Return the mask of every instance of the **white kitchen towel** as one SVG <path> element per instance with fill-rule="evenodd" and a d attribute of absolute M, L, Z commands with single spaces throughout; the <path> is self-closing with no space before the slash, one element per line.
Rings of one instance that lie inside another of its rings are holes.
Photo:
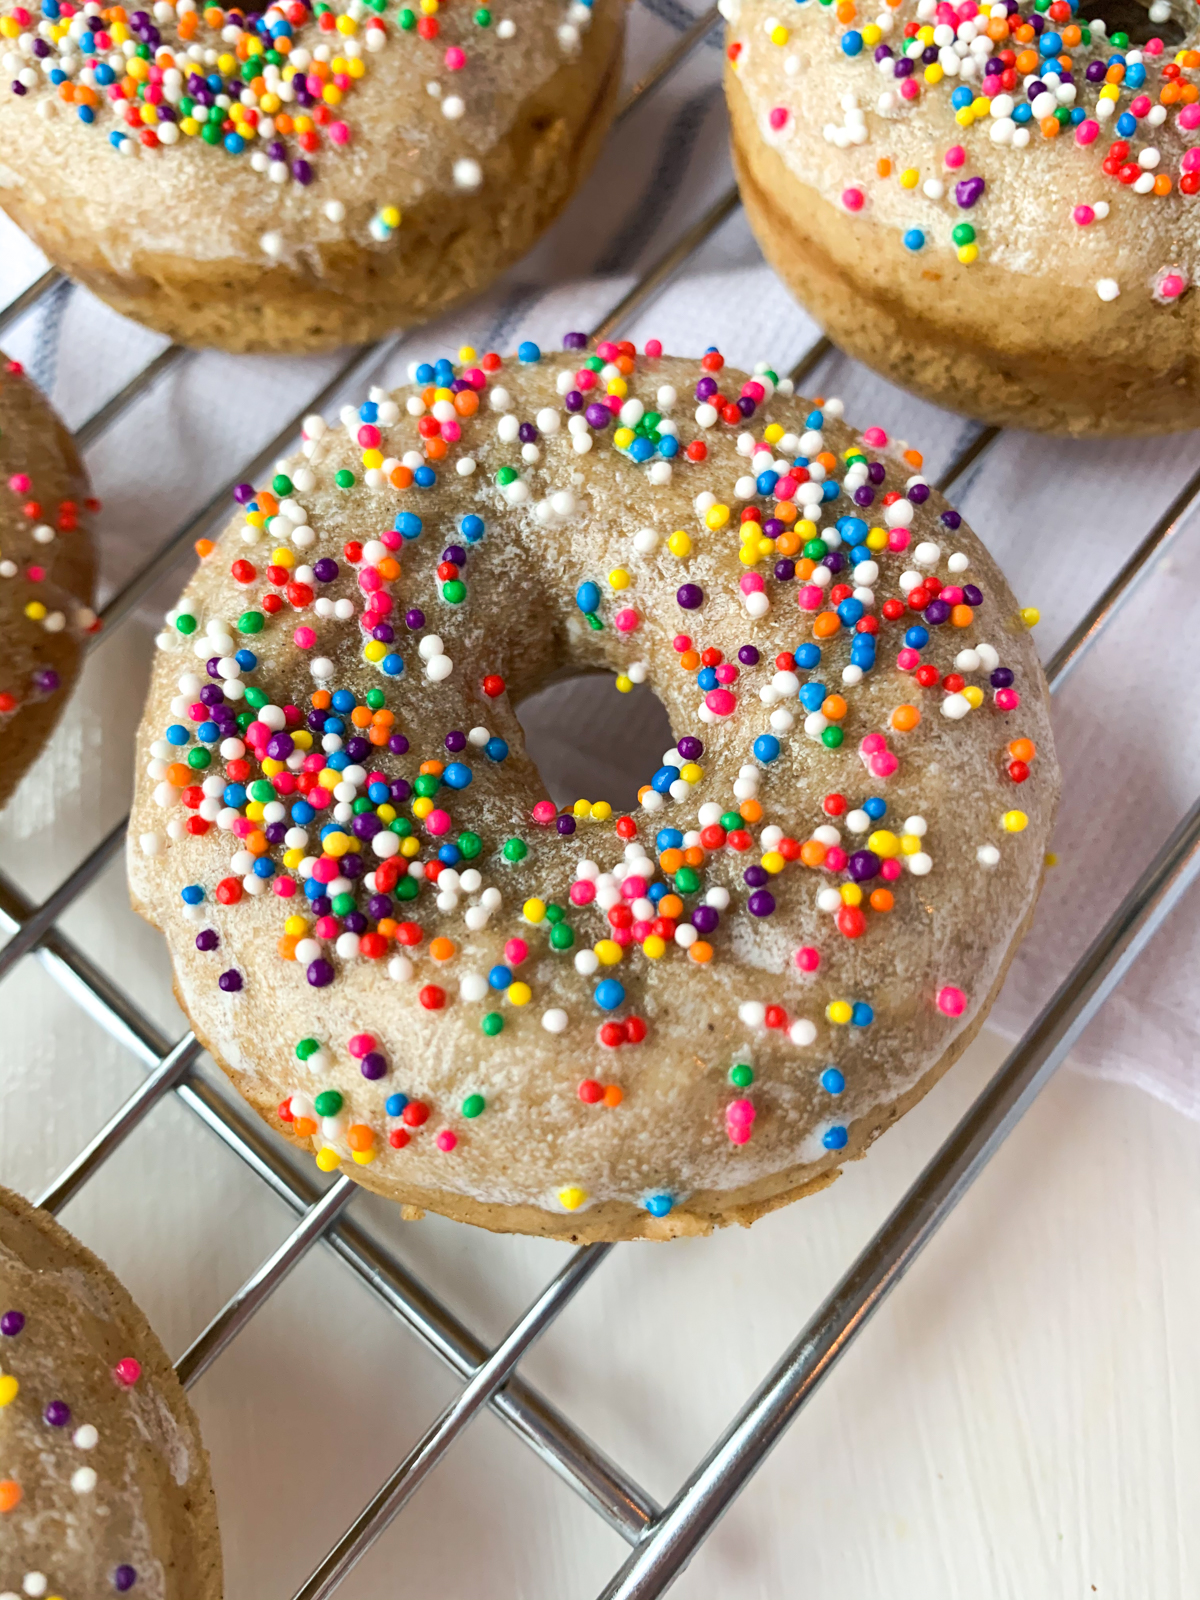
<path fill-rule="evenodd" d="M 1199 521 L 1185 523 L 1058 696 L 1055 727 L 1066 779 L 1056 849 L 1035 927 L 1019 955 L 992 1020 L 1014 1036 L 1025 1027 L 1200 790 Z M 614 132 L 594 174 L 547 238 L 482 301 L 386 347 L 378 365 L 379 381 L 401 381 L 410 360 L 454 352 L 462 342 L 509 349 L 526 336 L 553 348 L 567 329 L 590 329 L 731 183 L 720 84 L 720 33 L 715 30 L 686 64 Z M 1196 436 L 1092 445 L 1008 432 L 955 487 L 952 497 L 999 558 L 1022 602 L 1040 607 L 1039 642 L 1047 659 L 1186 480 L 1198 460 Z M 89 464 L 105 507 L 101 528 L 105 587 L 110 592 L 329 379 L 343 357 L 238 358 L 206 353 L 188 358 L 119 420 L 89 451 Z M 673 353 L 696 355 L 713 343 L 739 366 L 765 358 L 784 371 L 810 350 L 820 333 L 765 266 L 739 211 L 695 254 L 665 293 L 621 331 L 638 340 L 654 335 Z M 1200 946 L 1200 905 L 1183 905 L 1082 1040 L 1074 1059 L 1085 1070 L 1137 1084 L 1191 1115 L 1200 1117 L 1200 1021 L 1194 983 Z M 558 685 L 522 709 L 531 746 L 556 801 L 586 795 L 628 805 L 670 737 L 664 712 L 649 690 L 622 698 L 605 679 Z M 163 341 L 115 316 L 82 291 L 62 288 L 6 339 L 75 427 L 163 348 Z M 835 352 L 806 381 L 810 394 L 839 394 L 857 426 L 877 423 L 925 451 L 928 475 L 936 476 L 972 436 L 972 424 L 900 393 Z M 649 0 L 631 11 L 628 82 L 636 81 L 693 17 L 679 0 Z M 2 224 L 0 300 L 8 299 L 45 268 L 39 254 L 9 224 Z M 10 840 L 43 827 L 48 794 L 32 776 L 4 821 Z M 148 654 L 153 617 L 178 591 L 179 573 L 166 580 L 144 620 Z M 52 803 L 66 804 L 59 764 Z"/>

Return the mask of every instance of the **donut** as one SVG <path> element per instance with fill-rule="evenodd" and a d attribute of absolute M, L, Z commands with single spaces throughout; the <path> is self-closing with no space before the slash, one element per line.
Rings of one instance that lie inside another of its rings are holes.
<path fill-rule="evenodd" d="M 220 1600 L 221 1564 L 212 1485 L 195 1418 L 166 1354 L 140 1309 L 106 1265 L 50 1217 L 7 1190 L 0 1189 L 0 1600 L 99 1600 L 108 1595 L 153 1596 L 155 1600 Z"/>
<path fill-rule="evenodd" d="M 0 20 L 9 83 L 0 103 L 0 204 L 58 266 L 116 309 L 181 343 L 236 351 L 314 351 L 375 338 L 434 316 L 483 288 L 526 251 L 562 208 L 593 161 L 612 116 L 620 75 L 624 7 L 620 0 L 516 0 L 503 8 L 405 0 L 392 12 L 382 0 L 284 0 L 227 9 L 190 0 L 158 0 L 145 10 L 67 0 L 40 0 L 40 10 L 5 2 Z"/>
<path fill-rule="evenodd" d="M 1150 434 L 1200 426 L 1194 281 L 1200 261 L 1200 36 L 1195 9 L 1164 3 L 1150 6 L 1152 36 L 1139 48 L 1100 21 L 1085 22 L 1076 0 L 1005 0 L 981 7 L 973 0 L 802 1 L 782 9 L 766 0 L 720 0 L 729 24 L 726 81 L 735 165 L 748 217 L 769 262 L 841 349 L 927 399 L 996 424 L 1078 435 Z"/>
<path fill-rule="evenodd" d="M 93 591 L 93 551 L 88 525 L 89 513 L 98 509 L 70 435 L 18 364 L 0 355 L 0 580 L 0 807 L 4 803 L 53 730 L 78 669 L 83 641 L 99 626 L 90 604 Z"/>
<path fill-rule="evenodd" d="M 978 1028 L 1035 901 L 1058 785 L 1044 681 L 1024 614 L 980 542 L 920 474 L 921 456 L 876 428 L 851 432 L 836 401 L 803 401 L 765 363 L 747 378 L 710 349 L 698 362 L 569 333 L 562 355 L 533 346 L 415 368 L 412 386 L 346 409 L 336 427 L 310 418 L 303 448 L 264 487 L 241 486 L 239 511 L 165 620 L 140 733 L 128 855 L 133 904 L 166 934 L 179 999 L 201 1039 L 255 1109 L 317 1160 L 400 1202 L 489 1227 L 580 1240 L 675 1236 L 753 1218 L 828 1181 L 931 1085 Z M 515 706 L 557 674 L 615 673 L 615 693 L 651 684 L 677 736 L 626 815 L 601 798 L 555 806 L 524 748 Z"/>

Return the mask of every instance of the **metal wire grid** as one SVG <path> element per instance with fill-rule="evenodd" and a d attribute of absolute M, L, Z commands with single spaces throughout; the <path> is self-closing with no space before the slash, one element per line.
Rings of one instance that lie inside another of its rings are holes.
<path fill-rule="evenodd" d="M 61 1209 L 169 1092 L 175 1095 L 300 1218 L 292 1232 L 243 1284 L 175 1364 L 183 1384 L 191 1385 L 209 1368 L 315 1243 L 322 1240 L 465 1383 L 458 1395 L 399 1465 L 293 1598 L 325 1600 L 382 1534 L 475 1416 L 487 1405 L 632 1548 L 599 1600 L 652 1600 L 670 1585 L 848 1345 L 969 1187 L 1200 872 L 1200 797 L 989 1083 L 776 1366 L 665 1508 L 515 1372 L 521 1359 L 614 1248 L 599 1243 L 578 1248 L 498 1345 L 491 1350 L 387 1250 L 345 1214 L 359 1187 L 343 1175 L 323 1190 L 269 1131 L 195 1072 L 203 1047 L 190 1031 L 172 1044 L 136 1004 L 57 927 L 58 921 L 101 874 L 123 844 L 128 819 L 120 822 L 39 906 L 0 872 L 0 924 L 11 936 L 0 952 L 0 980 L 32 953 L 74 1002 L 143 1063 L 148 1076 L 36 1201 L 53 1213 Z M 106 604 L 98 645 L 126 620 L 193 541 L 224 519 L 234 484 L 257 477 L 296 440 L 303 417 L 360 386 L 400 343 L 398 336 L 355 352 L 269 443 L 161 546 Z M 1152 556 L 1172 539 L 1200 499 L 1198 468 L 1046 666 L 1055 693 L 1130 595 Z M 731 188 L 649 268 L 592 332 L 610 337 L 651 301 L 740 204 Z M 74 438 L 83 451 L 189 351 L 170 345 L 80 426 Z M 631 91 L 618 117 L 642 104 L 719 24 L 715 7 L 698 18 Z M 946 492 L 994 445 L 1000 430 L 980 428 L 935 485 Z M 0 312 L 0 336 L 62 280 L 52 268 Z M 790 373 L 800 385 L 832 348 L 822 337 Z"/>

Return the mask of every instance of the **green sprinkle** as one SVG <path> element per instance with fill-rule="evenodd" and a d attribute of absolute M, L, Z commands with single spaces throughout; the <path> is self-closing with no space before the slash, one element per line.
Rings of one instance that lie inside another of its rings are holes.
<path fill-rule="evenodd" d="M 259 710 L 270 701 L 266 692 L 257 686 L 246 686 L 244 699 L 253 710 Z"/>
<path fill-rule="evenodd" d="M 408 837 L 412 832 L 412 825 L 409 819 L 403 816 L 396 816 L 388 825 L 389 831 L 401 838 Z"/>
<path fill-rule="evenodd" d="M 409 901 L 415 899 L 419 892 L 419 883 L 415 878 L 405 875 L 399 882 L 393 892 L 400 901 Z"/>
<path fill-rule="evenodd" d="M 196 747 L 189 751 L 187 759 L 188 765 L 195 769 L 203 770 L 210 765 L 212 758 L 210 752 L 202 747 Z"/>
<path fill-rule="evenodd" d="M 383 708 L 386 702 L 386 696 L 383 690 L 377 688 L 373 688 L 368 690 L 365 698 L 367 706 L 374 711 Z"/>
<path fill-rule="evenodd" d="M 465 859 L 475 859 L 482 852 L 482 841 L 479 835 L 471 831 L 464 831 L 459 834 L 456 843 L 461 855 Z"/>
<path fill-rule="evenodd" d="M 720 818 L 720 825 L 727 833 L 741 829 L 743 825 L 743 820 L 737 812 L 725 812 Z"/>
<path fill-rule="evenodd" d="M 460 580 L 448 580 L 442 586 L 442 597 L 448 603 L 456 605 L 462 603 L 466 596 L 466 585 Z"/>
<path fill-rule="evenodd" d="M 256 610 L 248 610 L 239 617 L 237 625 L 239 631 L 246 634 L 256 634 L 261 631 L 264 625 L 264 614 Z"/>
<path fill-rule="evenodd" d="M 213 145 L 217 144 L 221 138 L 221 128 L 216 122 L 206 122 L 200 131 L 203 141 Z"/>
<path fill-rule="evenodd" d="M 600 618 L 594 612 L 585 614 L 588 625 L 594 631 L 603 631 L 603 624 Z"/>
<path fill-rule="evenodd" d="M 524 841 L 516 836 L 507 840 L 503 846 L 502 853 L 505 860 L 512 863 L 520 862 L 528 855 L 528 848 Z"/>
<path fill-rule="evenodd" d="M 686 865 L 679 868 L 673 877 L 676 890 L 683 894 L 694 893 L 700 886 L 700 873 L 695 869 Z"/>
<path fill-rule="evenodd" d="M 962 246 L 974 242 L 977 233 L 970 223 L 963 222 L 956 225 L 952 231 L 952 240 L 956 246 Z"/>
<path fill-rule="evenodd" d="M 320 1117 L 334 1117 L 341 1110 L 344 1102 L 342 1094 L 336 1090 L 326 1090 L 319 1093 L 314 1099 L 313 1105 Z"/>
<path fill-rule="evenodd" d="M 754 1082 L 754 1074 L 750 1065 L 745 1063 L 738 1063 L 731 1068 L 729 1074 L 729 1080 L 736 1088 L 747 1088 Z"/>
<path fill-rule="evenodd" d="M 240 730 L 244 733 L 250 725 L 256 719 L 253 711 L 247 710 L 237 714 L 236 721 Z"/>
<path fill-rule="evenodd" d="M 250 784 L 247 792 L 250 799 L 258 802 L 267 803 L 275 798 L 275 790 L 270 781 L 265 779 L 259 779 Z"/>
<path fill-rule="evenodd" d="M 565 914 L 564 908 L 555 903 L 551 902 L 546 904 L 545 919 L 552 925 L 557 924 L 563 921 Z"/>
<path fill-rule="evenodd" d="M 194 615 L 183 613 L 176 618 L 175 625 L 177 631 L 185 636 L 191 635 L 197 629 L 197 620 Z"/>
<path fill-rule="evenodd" d="M 843 730 L 834 724 L 825 728 L 821 735 L 822 742 L 828 749 L 837 749 L 842 745 L 844 738 Z"/>
<path fill-rule="evenodd" d="M 1123 31 L 1119 31 L 1110 35 L 1109 42 L 1118 49 L 1125 49 L 1129 44 L 1129 35 Z"/>
<path fill-rule="evenodd" d="M 309 1036 L 300 1040 L 296 1045 L 295 1052 L 298 1058 L 303 1061 L 307 1060 L 320 1049 L 320 1042 L 315 1038 Z"/>
<path fill-rule="evenodd" d="M 340 469 L 335 475 L 334 481 L 337 487 L 344 489 L 348 489 L 353 487 L 356 481 L 355 475 L 350 469 Z"/>
<path fill-rule="evenodd" d="M 373 810 L 373 804 L 366 796 L 360 796 L 352 803 L 352 810 L 355 815 L 361 815 Z"/>
<path fill-rule="evenodd" d="M 355 909 L 356 902 L 353 893 L 346 892 L 334 896 L 331 902 L 333 913 L 338 917 L 346 916 Z"/>
<path fill-rule="evenodd" d="M 582 367 L 598 374 L 603 369 L 604 363 L 599 357 L 593 355 L 585 360 Z"/>
<path fill-rule="evenodd" d="M 802 553 L 805 558 L 815 561 L 821 561 L 828 552 L 828 547 L 825 541 L 819 538 L 815 538 L 807 541 L 803 547 Z"/>
<path fill-rule="evenodd" d="M 505 466 L 500 468 L 496 474 L 495 480 L 498 486 L 504 487 L 515 481 L 519 475 L 516 469 L 510 466 Z"/>
<path fill-rule="evenodd" d="M 420 775 L 415 779 L 413 787 L 417 796 L 423 798 L 433 798 L 437 793 L 441 783 L 440 777 L 435 774 L 429 773 Z"/>
<path fill-rule="evenodd" d="M 486 8 L 479 8 L 474 14 L 474 20 L 477 25 L 481 27 L 486 27 L 490 26 L 492 19 L 492 13 Z"/>
<path fill-rule="evenodd" d="M 293 493 L 294 486 L 291 479 L 287 475 L 280 473 L 273 478 L 272 485 L 273 494 L 281 498 L 289 496 Z"/>
<path fill-rule="evenodd" d="M 400 11 L 398 20 L 401 28 L 406 31 L 410 31 L 416 27 L 416 17 L 414 12 L 410 8 L 406 7 Z"/>
<path fill-rule="evenodd" d="M 481 1026 L 483 1033 L 489 1037 L 497 1036 L 504 1028 L 504 1017 L 499 1012 L 488 1012 L 481 1020 Z"/>
<path fill-rule="evenodd" d="M 461 1110 L 463 1116 L 470 1119 L 477 1117 L 484 1111 L 486 1102 L 483 1096 L 477 1093 L 473 1093 L 464 1100 Z M 493 1013 L 489 1015 L 499 1015 Z"/>
<path fill-rule="evenodd" d="M 575 938 L 573 930 L 570 925 L 564 922 L 557 922 L 552 926 L 550 934 L 550 943 L 553 949 L 562 951 L 569 950 L 573 946 Z"/>

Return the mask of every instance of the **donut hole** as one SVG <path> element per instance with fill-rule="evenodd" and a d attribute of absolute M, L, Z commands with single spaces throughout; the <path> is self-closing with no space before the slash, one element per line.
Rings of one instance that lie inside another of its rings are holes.
<path fill-rule="evenodd" d="M 666 710 L 650 686 L 642 683 L 623 693 L 616 688 L 616 676 L 599 670 L 582 674 L 574 667 L 516 704 L 516 713 L 523 730 L 527 754 L 536 765 L 547 792 L 557 806 L 570 805 L 580 799 L 609 802 L 617 813 L 635 809 L 639 790 L 662 764 L 663 753 L 676 742 Z"/>
<path fill-rule="evenodd" d="M 1088 19 L 1098 18 L 1105 23 L 1110 40 L 1114 33 L 1124 32 L 1134 46 L 1142 46 L 1151 38 L 1160 38 L 1169 50 L 1182 44 L 1189 30 L 1178 17 L 1175 6 L 1171 6 L 1171 14 L 1163 20 L 1152 20 L 1151 10 L 1157 17 L 1163 8 L 1161 4 L 1151 6 L 1136 0 L 1103 0 L 1102 4 L 1086 8 Z"/>

